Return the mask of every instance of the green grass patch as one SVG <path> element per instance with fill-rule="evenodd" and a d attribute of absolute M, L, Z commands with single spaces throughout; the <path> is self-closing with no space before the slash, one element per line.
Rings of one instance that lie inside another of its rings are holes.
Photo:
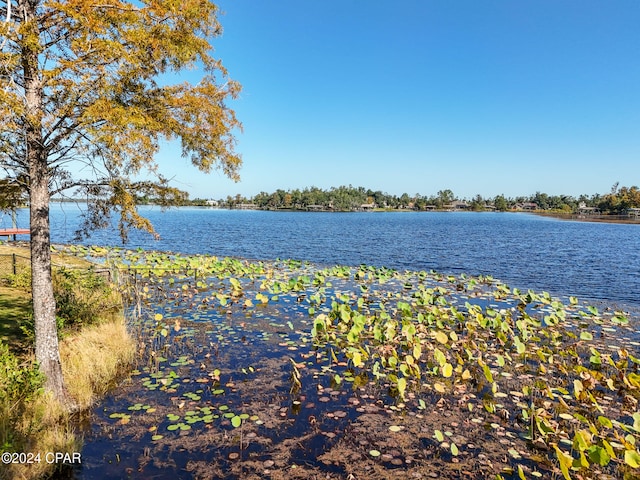
<path fill-rule="evenodd" d="M 9 345 L 14 352 L 20 352 L 26 349 L 28 345 L 26 337 L 20 326 L 24 320 L 31 317 L 31 299 L 29 293 L 13 288 L 0 286 L 0 342 Z"/>

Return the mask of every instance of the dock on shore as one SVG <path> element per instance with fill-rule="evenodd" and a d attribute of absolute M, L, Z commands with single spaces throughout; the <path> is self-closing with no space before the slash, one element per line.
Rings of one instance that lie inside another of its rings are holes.
<path fill-rule="evenodd" d="M 29 229 L 15 228 L 9 228 L 7 229 L 0 229 L 0 237 L 8 237 L 14 241 L 16 240 L 16 235 L 27 235 L 31 234 Z"/>

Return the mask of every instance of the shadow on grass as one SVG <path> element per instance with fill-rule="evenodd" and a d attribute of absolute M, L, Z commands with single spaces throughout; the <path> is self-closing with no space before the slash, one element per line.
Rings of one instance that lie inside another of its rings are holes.
<path fill-rule="evenodd" d="M 5 343 L 16 353 L 22 352 L 28 348 L 27 340 L 20 328 L 20 324 L 30 315 L 32 310 L 31 303 L 31 299 L 28 293 L 16 289 L 5 287 L 0 287 L 0 341 Z"/>

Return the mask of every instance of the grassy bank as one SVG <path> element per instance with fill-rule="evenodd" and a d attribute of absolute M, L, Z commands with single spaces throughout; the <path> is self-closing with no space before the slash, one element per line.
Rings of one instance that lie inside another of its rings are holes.
<path fill-rule="evenodd" d="M 0 479 L 34 479 L 52 473 L 52 465 L 43 460 L 46 452 L 62 452 L 72 454 L 80 450 L 80 442 L 73 430 L 70 415 L 52 398 L 42 390 L 43 380 L 33 356 L 33 327 L 30 298 L 28 263 L 13 260 L 28 258 L 28 249 L 19 247 L 0 245 L 0 259 L 9 254 L 13 263 L 10 270 L 0 270 L 0 375 L 0 443 L 3 451 L 40 455 L 41 461 L 27 465 L 13 464 L 0 470 Z M 58 323 L 61 338 L 60 351 L 67 388 L 70 395 L 81 409 L 86 409 L 108 390 L 133 360 L 135 343 L 128 333 L 124 322 L 120 297 L 105 280 L 91 271 L 91 264 L 72 257 L 54 255 L 54 279 L 56 292 Z"/>

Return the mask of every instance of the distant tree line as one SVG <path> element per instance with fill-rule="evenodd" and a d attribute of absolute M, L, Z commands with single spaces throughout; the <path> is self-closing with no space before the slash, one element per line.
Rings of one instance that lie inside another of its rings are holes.
<path fill-rule="evenodd" d="M 621 188 L 617 182 L 612 188 L 610 193 L 601 198 L 597 205 L 598 208 L 603 212 L 613 214 L 622 214 L 632 208 L 640 208 L 640 189 L 636 186 L 628 187 L 622 186 Z"/>
<path fill-rule="evenodd" d="M 538 210 L 561 213 L 574 213 L 584 209 L 605 215 L 623 215 L 633 208 L 640 208 L 640 190 L 637 186 L 625 187 L 615 183 L 608 194 L 581 195 L 577 197 L 565 195 L 550 195 L 540 192 L 528 196 L 508 197 L 501 195 L 493 197 L 484 197 L 479 194 L 471 198 L 459 198 L 449 189 L 441 190 L 433 195 L 411 194 L 394 195 L 361 187 L 345 186 L 333 187 L 327 190 L 316 187 L 288 190 L 279 189 L 272 193 L 262 192 L 252 197 L 245 197 L 239 194 L 214 201 L 200 198 L 190 199 L 187 191 L 178 196 L 177 205 L 205 206 L 213 205 L 225 208 L 247 208 L 271 210 L 318 210 L 327 211 L 390 210 L 437 210 L 460 209 L 475 211 L 495 210 L 499 211 L 522 210 Z M 0 210 L 5 210 L 23 203 L 25 199 L 12 183 L 0 179 Z M 159 203 L 152 197 L 140 197 L 136 198 L 138 204 L 150 204 Z"/>
<path fill-rule="evenodd" d="M 300 210 L 351 211 L 374 209 L 405 210 L 435 210 L 462 209 L 476 211 L 494 210 L 498 211 L 523 210 L 541 210 L 562 213 L 574 213 L 582 208 L 591 209 L 602 214 L 624 215 L 630 208 L 640 208 L 640 190 L 637 186 L 626 187 L 615 184 L 608 194 L 584 194 L 577 197 L 566 195 L 550 195 L 540 192 L 528 196 L 508 197 L 501 195 L 493 197 L 484 197 L 479 194 L 471 198 L 459 198 L 450 189 L 440 190 L 435 195 L 410 194 L 394 195 L 361 187 L 347 186 L 333 187 L 327 190 L 316 187 L 288 190 L 277 189 L 274 193 L 262 192 L 252 197 L 245 197 L 241 195 L 228 196 L 215 202 L 217 206 L 228 208 L 249 208 L 278 210 L 283 209 Z M 190 205 L 207 205 L 213 202 L 202 199 L 195 199 L 184 202 Z"/>

